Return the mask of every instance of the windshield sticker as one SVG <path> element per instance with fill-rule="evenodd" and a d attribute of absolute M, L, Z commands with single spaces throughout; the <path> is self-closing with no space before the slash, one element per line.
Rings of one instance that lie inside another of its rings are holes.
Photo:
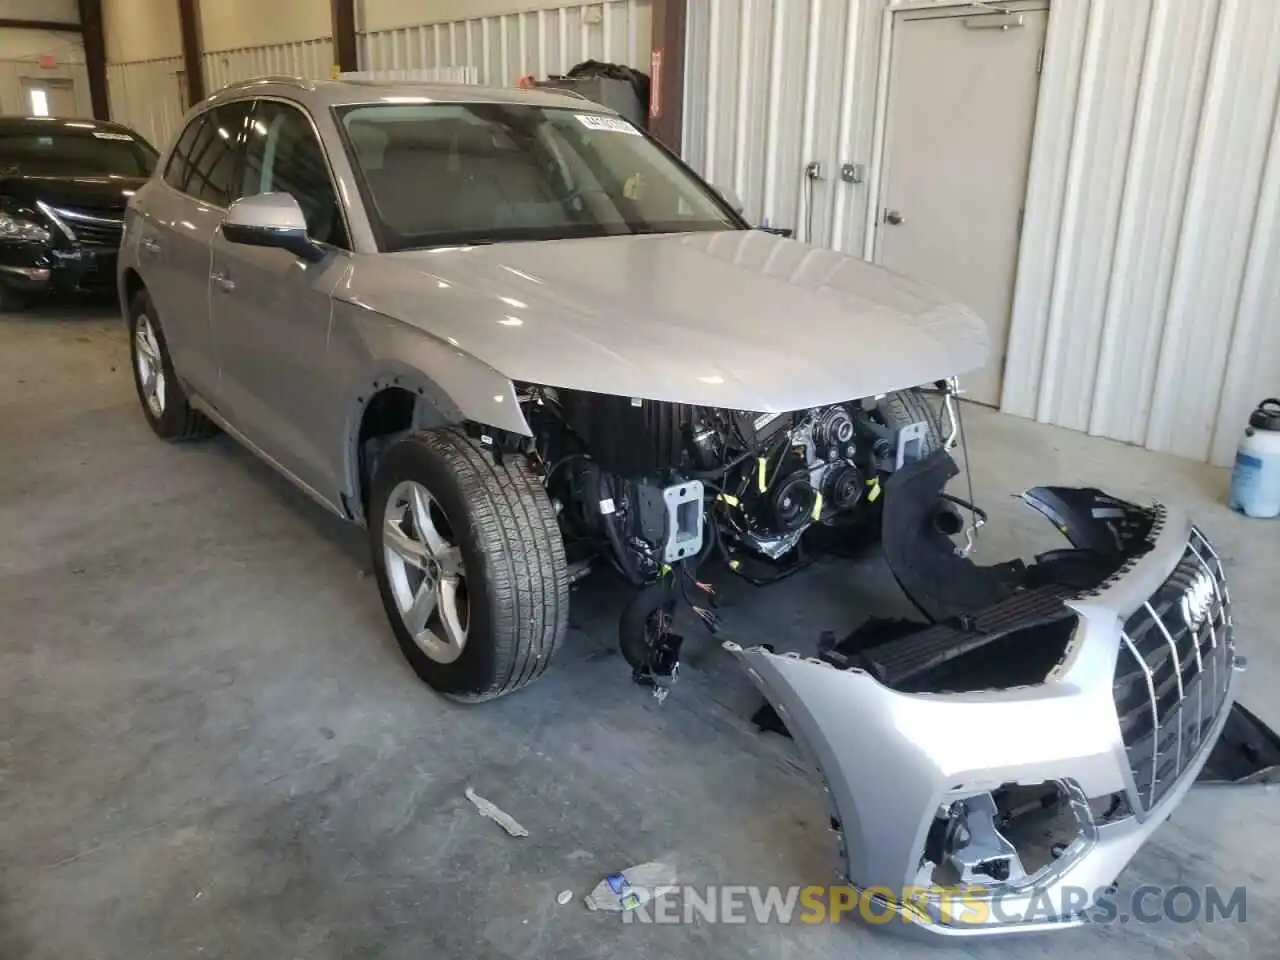
<path fill-rule="evenodd" d="M 112 132 L 94 131 L 93 136 L 100 139 L 109 140 L 116 140 L 129 142 L 133 142 L 133 137 L 126 134 Z"/>
<path fill-rule="evenodd" d="M 576 118 L 581 124 L 589 129 L 607 132 L 622 133 L 639 136 L 641 132 L 631 124 L 623 119 L 594 114 L 576 114 Z"/>

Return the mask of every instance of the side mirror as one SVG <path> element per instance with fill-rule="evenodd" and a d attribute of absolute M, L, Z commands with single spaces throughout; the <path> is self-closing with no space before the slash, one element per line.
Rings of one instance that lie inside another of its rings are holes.
<path fill-rule="evenodd" d="M 724 201 L 737 213 L 742 214 L 745 209 L 745 204 L 732 188 L 721 186 L 714 186 L 714 188 Z"/>
<path fill-rule="evenodd" d="M 296 199 L 288 193 L 267 193 L 243 198 L 234 202 L 229 209 L 221 225 L 223 235 L 229 242 L 262 247 L 271 247 L 283 249 L 308 262 L 317 262 L 325 256 L 324 248 L 309 238 L 304 214 Z"/>

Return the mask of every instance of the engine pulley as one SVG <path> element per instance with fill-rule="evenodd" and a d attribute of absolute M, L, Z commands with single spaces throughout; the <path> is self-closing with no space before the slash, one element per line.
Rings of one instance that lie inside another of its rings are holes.
<path fill-rule="evenodd" d="M 823 458 L 829 461 L 852 457 L 854 453 L 854 443 L 855 429 L 854 424 L 847 410 L 841 406 L 833 406 L 822 412 L 814 424 L 812 435 L 814 446 Z"/>
<path fill-rule="evenodd" d="M 857 468 L 851 465 L 842 465 L 829 470 L 823 484 L 824 497 L 829 505 L 837 510 L 846 510 L 857 504 L 864 493 L 865 484 L 860 472 Z"/>
<path fill-rule="evenodd" d="M 778 532 L 793 532 L 810 521 L 816 498 L 816 492 L 811 484 L 808 471 L 801 470 L 787 476 L 777 483 L 768 500 L 768 515 L 772 529 Z"/>

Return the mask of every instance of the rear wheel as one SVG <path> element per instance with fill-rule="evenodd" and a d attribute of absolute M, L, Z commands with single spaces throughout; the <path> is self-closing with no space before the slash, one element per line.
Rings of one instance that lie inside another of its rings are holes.
<path fill-rule="evenodd" d="M 144 414 L 153 431 L 163 439 L 173 441 L 198 439 L 214 435 L 218 429 L 208 418 L 192 407 L 176 376 L 161 327 L 149 295 L 142 290 L 131 303 L 129 319 L 130 349 L 135 385 Z"/>
<path fill-rule="evenodd" d="M 385 608 L 401 650 L 419 677 L 439 692 L 461 700 L 480 701 L 519 689 L 544 672 L 567 629 L 568 583 L 562 541 L 551 502 L 523 457 L 508 455 L 499 463 L 490 451 L 461 431 L 452 428 L 416 434 L 398 443 L 382 459 L 375 474 L 368 515 L 374 571 Z"/>

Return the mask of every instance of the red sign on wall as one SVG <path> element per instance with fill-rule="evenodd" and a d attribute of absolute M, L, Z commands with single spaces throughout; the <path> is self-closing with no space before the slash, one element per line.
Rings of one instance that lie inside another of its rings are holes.
<path fill-rule="evenodd" d="M 651 54 L 650 95 L 650 104 L 649 115 L 651 119 L 657 119 L 661 116 L 662 94 L 662 77 L 663 55 L 662 49 L 653 49 Z"/>
<path fill-rule="evenodd" d="M 50 69 L 55 68 L 57 64 L 55 56 L 52 54 L 41 54 L 39 57 L 39 66 L 43 69 Z"/>

